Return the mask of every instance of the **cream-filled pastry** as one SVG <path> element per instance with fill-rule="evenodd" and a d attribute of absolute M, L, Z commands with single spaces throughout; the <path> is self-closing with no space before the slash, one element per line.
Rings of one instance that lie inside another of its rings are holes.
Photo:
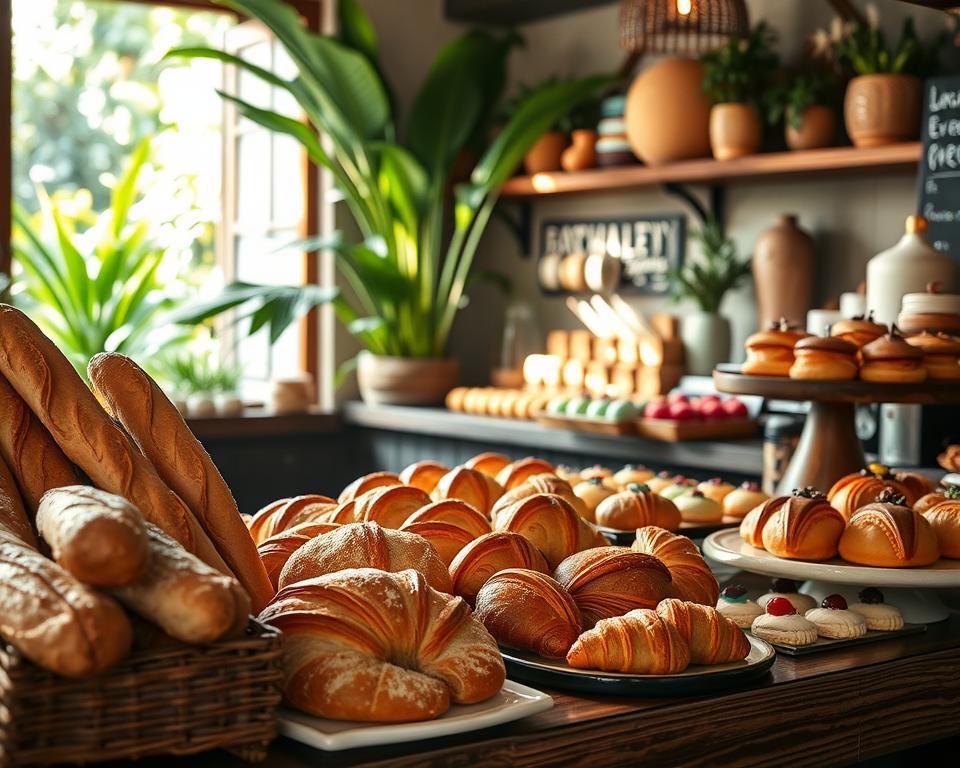
<path fill-rule="evenodd" d="M 655 476 L 653 471 L 642 465 L 636 465 L 628 464 L 613 475 L 613 480 L 621 487 L 625 487 L 631 484 L 645 484 Z"/>
<path fill-rule="evenodd" d="M 758 483 L 748 481 L 726 495 L 722 502 L 725 516 L 733 518 L 742 519 L 753 509 L 767 500 L 769 496 L 761 490 Z"/>
<path fill-rule="evenodd" d="M 680 510 L 682 521 L 696 523 L 705 523 L 720 522 L 723 515 L 722 506 L 717 502 L 707 497 L 699 490 L 695 489 L 673 499 L 675 505 Z M 668 498 L 664 493 L 663 498 Z"/>
<path fill-rule="evenodd" d="M 770 600 L 765 609 L 765 613 L 757 617 L 751 624 L 751 631 L 755 636 L 773 643 L 779 643 L 798 646 L 809 645 L 816 642 L 818 634 L 814 623 L 799 615 L 790 601 L 783 597 L 778 596 Z"/>
<path fill-rule="evenodd" d="M 698 481 L 678 475 L 673 478 L 673 482 L 662 490 L 659 495 L 672 500 L 695 489 Z"/>
<path fill-rule="evenodd" d="M 664 489 L 673 484 L 675 475 L 665 470 L 660 472 L 654 477 L 649 480 L 645 483 L 651 491 L 659 495 Z"/>
<path fill-rule="evenodd" d="M 756 602 L 747 598 L 747 591 L 740 583 L 726 586 L 721 592 L 715 608 L 723 615 L 734 622 L 742 629 L 750 629 L 753 621 L 765 612 Z"/>
<path fill-rule="evenodd" d="M 903 617 L 899 609 L 894 606 L 884 602 L 884 597 L 881 591 L 874 587 L 867 587 L 858 593 L 859 601 L 850 605 L 848 609 L 860 615 L 864 618 L 868 630 L 883 631 L 891 631 L 901 629 L 904 625 Z"/>
<path fill-rule="evenodd" d="M 816 601 L 813 597 L 799 592 L 795 581 L 783 578 L 777 578 L 771 582 L 771 591 L 759 597 L 756 602 L 764 609 L 769 602 L 778 597 L 786 598 L 801 616 L 807 611 L 817 607 Z"/>
<path fill-rule="evenodd" d="M 827 596 L 821 603 L 821 607 L 809 610 L 803 616 L 816 625 L 818 636 L 836 639 L 854 639 L 866 635 L 867 625 L 863 616 L 849 609 L 845 598 L 837 593 Z"/>
<path fill-rule="evenodd" d="M 701 491 L 707 497 L 721 504 L 725 497 L 736 489 L 732 484 L 724 482 L 720 477 L 716 477 L 703 481 L 697 486 L 697 490 Z"/>

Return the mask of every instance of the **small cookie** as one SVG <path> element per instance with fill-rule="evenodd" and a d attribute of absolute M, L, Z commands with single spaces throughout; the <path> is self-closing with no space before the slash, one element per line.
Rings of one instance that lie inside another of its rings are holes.
<path fill-rule="evenodd" d="M 812 609 L 806 612 L 804 617 L 815 624 L 819 636 L 835 639 L 853 639 L 861 637 L 867 633 L 867 626 L 863 616 L 848 609 L 847 603 L 844 597 L 838 594 L 833 594 L 826 597 L 821 603 L 821 607 Z"/>
<path fill-rule="evenodd" d="M 771 591 L 757 599 L 758 606 L 765 609 L 768 602 L 777 597 L 784 597 L 789 600 L 797 612 L 802 616 L 808 611 L 817 607 L 817 601 L 808 595 L 799 592 L 795 580 L 778 578 L 773 580 L 771 586 Z"/>
<path fill-rule="evenodd" d="M 750 629 L 753 621 L 764 612 L 755 601 L 748 599 L 746 590 L 740 583 L 726 586 L 721 592 L 716 607 L 721 614 L 735 623 L 742 629 Z"/>
<path fill-rule="evenodd" d="M 755 619 L 751 626 L 752 634 L 769 642 L 798 646 L 813 644 L 817 639 L 817 628 L 813 623 L 797 613 L 790 601 L 780 595 L 770 600 L 766 607 L 766 612 Z"/>
<path fill-rule="evenodd" d="M 903 617 L 899 609 L 894 606 L 885 603 L 883 593 L 878 589 L 871 586 L 860 591 L 858 595 L 860 601 L 849 606 L 849 610 L 858 614 L 864 618 L 868 630 L 881 631 L 892 631 L 901 629 L 904 625 Z"/>

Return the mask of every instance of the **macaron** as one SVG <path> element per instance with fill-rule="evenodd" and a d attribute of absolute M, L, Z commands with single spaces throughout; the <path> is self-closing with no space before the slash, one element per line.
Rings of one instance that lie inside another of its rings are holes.
<path fill-rule="evenodd" d="M 605 418 L 610 421 L 623 421 L 630 420 L 637 417 L 638 413 L 637 406 L 629 400 L 617 399 L 609 402 L 604 414 Z"/>
<path fill-rule="evenodd" d="M 592 418 L 603 418 L 611 401 L 606 399 L 595 399 L 590 402 L 585 412 L 585 416 Z"/>
<path fill-rule="evenodd" d="M 560 415 L 564 414 L 567 405 L 569 401 L 569 398 L 565 396 L 556 396 L 548 402 L 545 409 L 548 414 Z"/>
<path fill-rule="evenodd" d="M 578 396 L 570 399 L 566 404 L 564 408 L 563 413 L 568 416 L 585 416 L 591 402 L 589 398 Z"/>

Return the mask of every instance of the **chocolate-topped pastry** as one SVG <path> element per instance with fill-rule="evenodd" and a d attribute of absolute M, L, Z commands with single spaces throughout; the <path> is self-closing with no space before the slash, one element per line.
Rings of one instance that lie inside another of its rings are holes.
<path fill-rule="evenodd" d="M 960 380 L 960 340 L 942 333 L 931 333 L 925 332 L 906 338 L 907 343 L 922 350 L 924 355 L 923 364 L 927 373 L 927 378 L 933 380 L 956 381 Z"/>
<path fill-rule="evenodd" d="M 838 337 L 825 337 L 811 336 L 798 341 L 794 348 L 795 361 L 789 371 L 790 378 L 805 380 L 851 380 L 856 378 L 858 370 L 858 348 L 854 343 Z"/>
<path fill-rule="evenodd" d="M 924 518 L 932 527 L 937 537 L 942 556 L 953 559 L 960 559 L 960 488 L 952 486 L 946 490 L 942 499 L 923 513 Z"/>
<path fill-rule="evenodd" d="M 861 507 L 876 500 L 877 495 L 887 487 L 892 487 L 907 497 L 907 501 L 912 504 L 917 498 L 915 491 L 895 477 L 888 467 L 877 463 L 873 463 L 856 473 L 852 473 L 839 479 L 828 492 L 828 500 L 847 520 Z"/>
<path fill-rule="evenodd" d="M 907 499 L 899 489 L 887 486 L 877 496 L 875 502 L 859 508 L 850 518 L 839 542 L 840 557 L 849 562 L 864 565 L 886 567 L 921 567 L 936 562 L 940 553 L 936 533 L 924 516 L 907 506 Z"/>
<path fill-rule="evenodd" d="M 854 344 L 858 349 L 884 335 L 887 331 L 886 326 L 873 321 L 873 312 L 866 316 L 860 315 L 838 321 L 831 326 L 830 333 L 832 337 L 848 341 Z"/>
<path fill-rule="evenodd" d="M 897 331 L 896 326 L 892 326 L 891 332 L 869 343 L 861 349 L 862 363 L 859 376 L 863 381 L 905 383 L 918 383 L 926 380 L 927 372 L 923 363 L 924 354 L 922 350 L 908 343 Z"/>
<path fill-rule="evenodd" d="M 790 369 L 794 362 L 794 348 L 798 341 L 810 335 L 804 331 L 791 327 L 783 317 L 779 322 L 774 322 L 768 329 L 752 334 L 745 342 L 747 357 L 741 369 L 742 374 L 768 376 L 788 376 Z"/>

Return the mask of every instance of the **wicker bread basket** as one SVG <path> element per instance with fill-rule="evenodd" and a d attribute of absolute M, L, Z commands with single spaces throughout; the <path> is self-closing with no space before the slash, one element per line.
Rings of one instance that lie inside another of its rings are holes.
<path fill-rule="evenodd" d="M 253 763 L 265 759 L 267 746 L 276 737 L 276 708 L 281 698 L 281 633 L 251 620 L 244 637 L 201 647 L 174 646 L 137 652 L 107 675 L 85 680 L 71 680 L 49 674 L 23 658 L 16 650 L 0 642 L 0 766 L 66 763 L 87 763 L 164 754 L 185 755 L 213 749 L 226 749 Z"/>

